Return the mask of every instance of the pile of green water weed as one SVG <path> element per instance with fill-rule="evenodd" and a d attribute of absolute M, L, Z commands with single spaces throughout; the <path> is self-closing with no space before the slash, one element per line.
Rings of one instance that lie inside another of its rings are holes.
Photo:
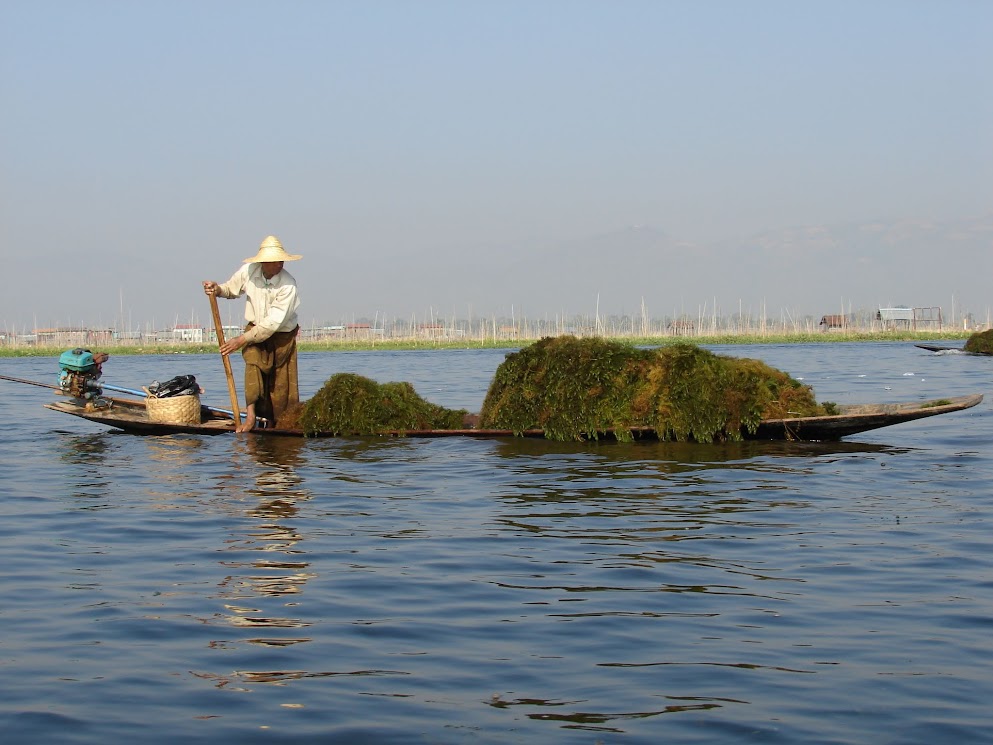
<path fill-rule="evenodd" d="M 987 331 L 974 333 L 968 338 L 963 347 L 964 351 L 977 354 L 993 355 L 993 328 Z"/>
<path fill-rule="evenodd" d="M 720 356 L 691 344 L 682 343 L 655 349 L 642 349 L 598 337 L 581 339 L 571 336 L 545 338 L 508 356 L 496 371 L 479 416 L 481 428 L 508 429 L 519 435 L 526 430 L 542 430 L 546 438 L 558 440 L 587 440 L 611 429 L 617 439 L 632 439 L 631 428 L 651 427 L 660 439 L 705 442 L 742 439 L 744 431 L 754 432 L 762 419 L 823 415 L 826 410 L 815 401 L 811 388 L 758 360 Z"/>
<path fill-rule="evenodd" d="M 353 373 L 338 373 L 328 379 L 317 393 L 303 404 L 296 423 L 307 434 L 328 433 L 334 435 L 367 435 L 402 434 L 410 431 L 440 429 L 458 429 L 462 427 L 467 411 L 454 410 L 430 403 L 417 394 L 412 385 L 406 382 L 378 383 L 368 378 Z"/>

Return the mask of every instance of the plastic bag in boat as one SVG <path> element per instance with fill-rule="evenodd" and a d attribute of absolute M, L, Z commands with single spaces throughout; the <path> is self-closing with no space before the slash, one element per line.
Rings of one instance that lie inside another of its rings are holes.
<path fill-rule="evenodd" d="M 149 385 L 147 389 L 149 394 L 157 398 L 167 398 L 176 396 L 200 394 L 201 390 L 196 381 L 195 376 L 191 375 L 180 375 L 162 383 L 155 381 Z"/>

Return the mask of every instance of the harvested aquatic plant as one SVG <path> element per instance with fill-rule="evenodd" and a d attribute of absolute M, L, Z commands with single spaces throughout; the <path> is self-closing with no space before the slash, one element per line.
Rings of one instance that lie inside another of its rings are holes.
<path fill-rule="evenodd" d="M 815 400 L 811 389 L 783 372 L 754 359 L 740 359 L 717 355 L 688 343 L 655 349 L 640 349 L 605 339 L 564 336 L 544 339 L 507 356 L 494 375 L 480 415 L 480 427 L 509 429 L 518 434 L 531 429 L 542 429 L 547 438 L 561 440 L 594 438 L 610 429 L 618 439 L 632 439 L 631 427 L 651 427 L 661 439 L 706 441 L 742 439 L 743 431 L 755 432 L 761 419 L 824 415 L 825 411 Z"/>
<path fill-rule="evenodd" d="M 332 376 L 313 397 L 304 403 L 299 418 L 299 425 L 305 434 L 328 433 L 335 435 L 371 435 L 435 429 L 457 429 L 462 427 L 466 411 L 449 409 L 430 403 L 418 395 L 410 383 L 402 382 L 378 383 L 368 378 L 353 373 L 340 373 Z"/>
<path fill-rule="evenodd" d="M 979 354 L 993 355 L 993 329 L 972 334 L 967 340 L 963 348 L 967 352 Z"/>

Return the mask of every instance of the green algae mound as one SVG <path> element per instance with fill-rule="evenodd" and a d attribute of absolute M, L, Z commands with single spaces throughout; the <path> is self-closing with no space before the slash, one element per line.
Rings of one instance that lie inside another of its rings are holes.
<path fill-rule="evenodd" d="M 605 339 L 566 336 L 543 339 L 508 356 L 496 371 L 480 413 L 480 428 L 511 429 L 516 435 L 528 430 L 543 430 L 546 439 L 575 440 L 593 438 L 610 429 L 618 439 L 632 440 L 631 427 L 651 427 L 660 439 L 705 442 L 742 439 L 744 431 L 754 432 L 762 419 L 823 415 L 827 411 L 816 403 L 811 389 L 783 372 L 754 359 L 740 359 L 717 355 L 688 343 L 653 349 L 640 349 Z"/>
<path fill-rule="evenodd" d="M 319 432 L 337 435 L 379 435 L 431 429 L 460 429 L 467 411 L 448 409 L 428 402 L 418 395 L 410 383 L 402 382 L 378 383 L 368 378 L 350 373 L 340 373 L 332 376 L 313 397 L 303 404 L 298 417 L 298 424 L 305 434 L 313 435 Z"/>
<path fill-rule="evenodd" d="M 967 340 L 963 348 L 967 352 L 978 354 L 993 355 L 993 329 L 972 334 Z"/>

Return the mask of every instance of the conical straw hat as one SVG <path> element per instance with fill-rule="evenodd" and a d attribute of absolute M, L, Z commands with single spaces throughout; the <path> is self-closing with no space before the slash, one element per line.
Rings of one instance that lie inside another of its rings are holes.
<path fill-rule="evenodd" d="M 278 262 L 293 261 L 301 259 L 301 255 L 290 254 L 286 253 L 278 238 L 270 235 L 264 239 L 256 256 L 245 259 L 244 263 Z"/>

